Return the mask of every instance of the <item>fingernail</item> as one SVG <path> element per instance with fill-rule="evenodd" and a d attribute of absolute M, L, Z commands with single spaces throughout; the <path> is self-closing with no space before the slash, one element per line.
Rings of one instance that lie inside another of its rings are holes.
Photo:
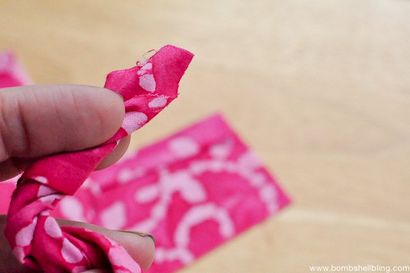
<path fill-rule="evenodd" d="M 155 244 L 155 238 L 152 234 L 140 232 L 135 231 L 119 230 L 117 230 L 121 232 L 134 234 L 144 238 L 146 237 L 150 238 Z"/>

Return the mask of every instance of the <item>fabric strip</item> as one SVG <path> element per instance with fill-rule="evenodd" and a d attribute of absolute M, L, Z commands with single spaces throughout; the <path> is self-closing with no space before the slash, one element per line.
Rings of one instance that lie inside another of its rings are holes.
<path fill-rule="evenodd" d="M 269 171 L 220 114 L 215 114 L 164 139 L 140 149 L 109 168 L 92 173 L 79 190 L 72 196 L 65 196 L 50 214 L 55 217 L 88 222 L 114 229 L 126 229 L 132 231 L 152 232 L 156 239 L 156 258 L 150 272 L 173 272 L 191 263 L 203 255 L 278 212 L 289 204 L 290 200 Z M 0 213 L 6 213 L 11 194 L 15 187 L 15 181 L 0 183 Z M 148 104 L 155 107 L 161 107 L 165 102 L 164 96 L 159 96 Z M 147 75 L 142 81 L 142 85 L 150 91 L 155 86 Z M 128 89 L 120 82 L 114 89 Z M 75 234 L 86 241 L 89 234 Z M 59 235 L 58 230 L 50 233 Z M 82 267 L 73 269 L 79 271 Z"/>
<path fill-rule="evenodd" d="M 63 200 L 53 214 L 58 217 L 84 221 L 114 229 L 123 229 L 152 233 L 156 239 L 156 258 L 150 272 L 169 273 L 189 264 L 218 246 L 279 211 L 289 204 L 290 200 L 264 165 L 227 123 L 220 114 L 215 114 L 165 139 L 143 148 L 126 159 L 107 169 L 93 173 L 76 195 Z"/>
<path fill-rule="evenodd" d="M 177 95 L 178 84 L 189 64 L 193 55 L 187 51 L 173 46 L 165 46 L 148 59 L 129 69 L 111 72 L 107 77 L 105 87 L 114 91 L 121 95 L 124 100 L 126 114 L 122 126 L 114 136 L 104 144 L 94 148 L 77 152 L 59 154 L 44 158 L 36 162 L 25 171 L 18 181 L 17 187 L 12 196 L 8 212 L 5 235 L 18 260 L 29 267 L 51 273 L 58 272 L 81 272 L 87 269 L 111 267 L 112 271 L 116 273 L 135 273 L 141 271 L 139 266 L 130 256 L 122 246 L 102 235 L 83 228 L 75 227 L 60 227 L 50 213 L 64 196 L 74 194 L 99 163 L 114 149 L 119 140 L 145 125 L 149 121 L 170 103 Z"/>

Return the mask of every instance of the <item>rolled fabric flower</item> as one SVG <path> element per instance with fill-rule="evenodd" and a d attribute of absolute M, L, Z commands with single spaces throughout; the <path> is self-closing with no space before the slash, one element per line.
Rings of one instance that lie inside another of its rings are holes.
<path fill-rule="evenodd" d="M 102 145 L 89 149 L 76 152 L 63 153 L 43 158 L 33 164 L 26 170 L 18 181 L 16 189 L 13 194 L 8 212 L 5 235 L 18 260 L 29 267 L 49 273 L 71 272 L 75 273 L 94 268 L 111 268 L 114 273 L 132 273 L 141 272 L 139 265 L 134 261 L 122 246 L 103 235 L 80 227 L 60 227 L 50 213 L 62 198 L 66 195 L 73 195 L 89 175 L 106 156 L 113 151 L 119 140 L 142 127 L 170 103 L 177 95 L 178 85 L 193 56 L 189 51 L 168 45 L 162 48 L 151 57 L 129 69 L 116 71 L 109 73 L 106 80 L 105 87 L 123 96 L 126 114 L 122 126 L 113 137 Z"/>

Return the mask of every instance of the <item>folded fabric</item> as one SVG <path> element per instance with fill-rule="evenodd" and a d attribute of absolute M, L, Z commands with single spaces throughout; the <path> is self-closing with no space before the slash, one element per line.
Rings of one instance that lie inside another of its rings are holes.
<path fill-rule="evenodd" d="M 17 187 L 12 196 L 8 212 L 5 235 L 18 260 L 29 267 L 51 273 L 58 272 L 80 272 L 92 268 L 104 268 L 111 267 L 114 273 L 133 273 L 140 272 L 139 266 L 129 255 L 124 248 L 105 236 L 83 228 L 75 227 L 60 227 L 50 213 L 62 198 L 66 195 L 73 195 L 102 159 L 114 149 L 119 140 L 146 124 L 150 120 L 172 101 L 177 95 L 178 84 L 193 56 L 188 51 L 172 46 L 165 46 L 148 59 L 129 69 L 111 72 L 107 77 L 105 87 L 114 91 L 121 95 L 124 100 L 126 114 L 122 126 L 114 136 L 104 144 L 94 148 L 77 152 L 59 154 L 43 158 L 29 167 L 18 180 Z"/>
<path fill-rule="evenodd" d="M 84 221 L 114 229 L 123 229 L 150 232 L 156 237 L 156 258 L 150 272 L 170 273 L 186 265 L 247 229 L 273 215 L 290 203 L 290 200 L 266 168 L 228 124 L 221 115 L 215 114 L 158 142 L 142 148 L 109 168 L 92 173 L 79 190 L 72 196 L 65 196 L 50 214 L 55 217 Z M 10 200 L 11 194 L 15 187 L 15 178 L 7 182 L 0 183 L 0 213 L 6 213 Z M 152 89 L 149 76 L 142 83 L 147 89 Z M 150 105 L 161 105 L 165 99 L 160 98 Z M 73 269 L 81 271 L 81 267 Z"/>
<path fill-rule="evenodd" d="M 269 172 L 220 115 L 216 114 L 154 144 L 143 148 L 124 160 L 105 170 L 94 172 L 75 196 L 66 197 L 53 212 L 53 216 L 88 222 L 109 228 L 148 232 L 152 233 L 156 239 L 156 258 L 150 272 L 170 273 L 186 265 L 228 240 L 279 211 L 289 203 L 289 199 Z"/>

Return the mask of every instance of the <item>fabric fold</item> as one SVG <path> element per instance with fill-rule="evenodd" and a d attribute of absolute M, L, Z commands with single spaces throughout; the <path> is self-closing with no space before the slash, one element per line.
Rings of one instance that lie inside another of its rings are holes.
<path fill-rule="evenodd" d="M 64 196 L 74 194 L 99 163 L 115 148 L 119 140 L 145 125 L 172 101 L 177 97 L 178 84 L 193 57 L 191 53 L 183 49 L 169 45 L 163 47 L 147 60 L 140 62 L 134 67 L 109 73 L 106 80 L 105 87 L 123 96 L 126 113 L 122 126 L 112 138 L 102 145 L 86 150 L 75 152 L 58 154 L 44 158 L 36 162 L 28 168 L 19 179 L 9 207 L 5 234 L 14 253 L 20 262 L 34 269 L 42 270 L 47 273 L 74 272 L 81 272 L 87 269 L 104 267 L 109 265 L 115 273 L 133 273 L 140 272 L 139 266 L 129 255 L 124 248 L 105 236 L 83 228 L 75 227 L 60 227 L 50 214 L 54 208 Z"/>

